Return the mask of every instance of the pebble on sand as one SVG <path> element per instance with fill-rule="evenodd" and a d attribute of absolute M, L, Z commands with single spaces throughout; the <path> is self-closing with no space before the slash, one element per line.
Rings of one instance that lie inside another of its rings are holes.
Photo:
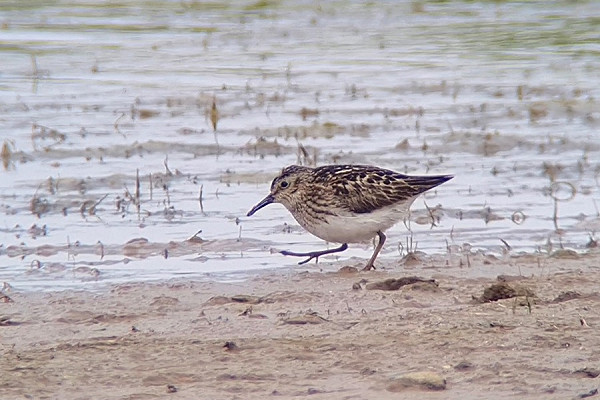
<path fill-rule="evenodd" d="M 446 390 L 446 381 L 443 377 L 436 373 L 427 371 L 422 371 L 420 372 L 413 372 L 402 375 L 397 378 L 393 379 L 391 383 L 387 386 L 387 390 L 393 392 L 398 392 L 410 389 L 417 389 L 435 391 Z"/>

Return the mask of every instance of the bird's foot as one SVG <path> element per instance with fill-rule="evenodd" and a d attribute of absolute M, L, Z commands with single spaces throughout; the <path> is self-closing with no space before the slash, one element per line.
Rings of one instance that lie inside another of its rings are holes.
<path fill-rule="evenodd" d="M 334 253 L 339 252 L 346 250 L 348 246 L 344 242 L 340 247 L 326 250 L 301 253 L 289 251 L 284 250 L 279 252 L 283 255 L 287 256 L 304 257 L 308 257 L 308 258 L 298 263 L 300 265 L 307 263 L 313 259 L 316 259 L 317 263 L 320 256 Z"/>
<path fill-rule="evenodd" d="M 307 257 L 309 257 L 308 258 L 302 261 L 298 262 L 298 265 L 301 265 L 307 263 L 313 259 L 316 259 L 316 262 L 318 262 L 318 257 L 322 255 L 322 254 L 323 253 L 319 252 L 299 253 L 283 250 L 285 251 L 280 251 L 281 254 L 286 256 Z"/>
<path fill-rule="evenodd" d="M 367 263 L 367 265 L 361 270 L 366 271 L 374 270 L 376 269 L 374 265 L 372 264 L 374 263 Z"/>

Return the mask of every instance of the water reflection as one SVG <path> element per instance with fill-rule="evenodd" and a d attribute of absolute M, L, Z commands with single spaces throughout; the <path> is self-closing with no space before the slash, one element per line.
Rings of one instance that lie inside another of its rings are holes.
<path fill-rule="evenodd" d="M 369 163 L 409 173 L 451 173 L 457 176 L 450 184 L 415 203 L 410 228 L 420 251 L 441 254 L 456 246 L 497 253 L 506 251 L 548 252 L 561 246 L 583 250 L 598 229 L 598 178 L 600 168 L 598 56 L 592 40 L 599 4 L 467 2 L 403 3 L 226 2 L 222 3 L 166 2 L 149 5 L 133 0 L 116 9 L 109 3 L 16 3 L 2 6 L 0 107 L 5 135 L 2 144 L 0 255 L 0 277 L 18 287 L 74 286 L 131 279 L 157 279 L 183 274 L 223 273 L 294 265 L 295 260 L 270 254 L 269 248 L 304 251 L 324 244 L 296 227 L 288 213 L 278 206 L 250 221 L 242 217 L 282 167 L 290 164 Z M 388 232 L 388 243 L 381 257 L 398 257 L 408 234 L 401 224 Z M 553 201 L 553 188 L 567 184 L 576 190 L 570 201 Z M 367 257 L 366 245 L 353 247 L 346 256 Z M 428 210 L 437 209 L 441 216 L 431 228 Z M 126 248 L 140 239 L 145 244 L 131 254 Z M 201 243 L 188 241 L 200 229 Z"/>

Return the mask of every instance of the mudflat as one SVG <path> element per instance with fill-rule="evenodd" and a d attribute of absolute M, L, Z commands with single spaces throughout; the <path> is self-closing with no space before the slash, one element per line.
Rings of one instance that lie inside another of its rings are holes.
<path fill-rule="evenodd" d="M 261 398 L 368 399 L 479 398 L 560 399 L 593 397 L 599 385 L 600 363 L 600 293 L 600 253 L 592 248 L 585 255 L 563 250 L 550 255 L 528 255 L 499 257 L 471 254 L 466 262 L 449 262 L 447 257 L 410 255 L 402 260 L 381 259 L 377 271 L 356 272 L 364 260 L 326 263 L 293 270 L 262 272 L 245 281 L 230 283 L 175 280 L 157 283 L 137 283 L 113 286 L 99 292 L 77 291 L 22 293 L 5 287 L 0 308 L 1 361 L 0 366 L 0 399 L 256 399 Z"/>

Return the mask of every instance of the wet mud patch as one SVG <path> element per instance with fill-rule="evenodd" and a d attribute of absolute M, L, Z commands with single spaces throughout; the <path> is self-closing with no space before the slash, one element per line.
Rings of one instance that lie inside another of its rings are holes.
<path fill-rule="evenodd" d="M 405 286 L 412 285 L 417 285 L 421 287 L 425 285 L 432 285 L 436 287 L 438 286 L 434 279 L 425 279 L 417 277 L 404 277 L 402 278 L 393 278 L 387 279 L 383 281 L 371 283 L 366 284 L 366 290 L 372 290 L 395 291 Z"/>
<path fill-rule="evenodd" d="M 507 282 L 502 282 L 493 284 L 485 288 L 482 295 L 478 298 L 474 297 L 475 300 L 481 302 L 490 302 L 517 297 L 521 297 L 534 298 L 535 296 L 534 292 L 525 286 L 506 283 Z"/>

